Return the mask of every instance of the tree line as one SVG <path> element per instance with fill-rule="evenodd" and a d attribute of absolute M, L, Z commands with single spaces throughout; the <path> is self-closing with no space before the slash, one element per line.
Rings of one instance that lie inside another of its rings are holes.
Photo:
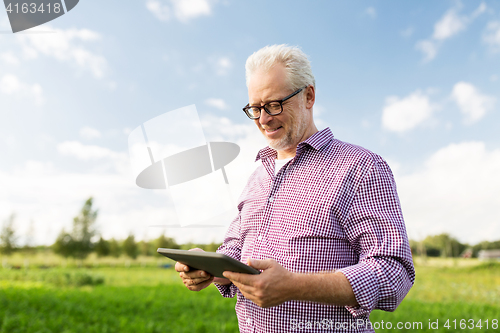
<path fill-rule="evenodd" d="M 443 233 L 438 235 L 428 236 L 423 241 L 416 241 L 410 240 L 410 245 L 413 255 L 436 257 L 477 257 L 479 252 L 482 250 L 500 249 L 500 240 L 496 241 L 484 241 L 474 245 L 470 245 L 467 243 L 461 243 L 454 237 L 447 233 Z"/>
<path fill-rule="evenodd" d="M 157 238 L 149 241 L 145 240 L 136 242 L 134 234 L 130 234 L 125 240 L 119 240 L 112 238 L 108 240 L 97 234 L 97 230 L 95 224 L 98 214 L 98 210 L 93 209 L 93 198 L 89 197 L 85 202 L 78 215 L 74 217 L 72 227 L 70 231 L 62 230 L 59 234 L 55 242 L 50 247 L 55 253 L 67 258 L 70 257 L 77 259 L 85 259 L 90 253 L 95 252 L 98 257 L 103 257 L 107 256 L 118 257 L 125 255 L 133 259 L 140 255 L 149 256 L 156 255 L 156 248 L 161 248 L 187 249 L 195 247 L 199 247 L 207 251 L 215 251 L 220 244 L 215 243 L 207 244 L 195 244 L 191 243 L 179 245 L 174 239 L 163 234 Z M 17 246 L 17 237 L 14 225 L 15 216 L 13 213 L 3 224 L 0 234 L 0 249 L 2 253 L 7 255 L 19 250 L 34 250 L 28 246 L 22 248 Z"/>

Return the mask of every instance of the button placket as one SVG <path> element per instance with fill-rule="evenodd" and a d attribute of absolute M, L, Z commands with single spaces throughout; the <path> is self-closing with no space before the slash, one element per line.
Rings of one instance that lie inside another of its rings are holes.
<path fill-rule="evenodd" d="M 268 231 L 273 212 L 273 205 L 276 200 L 276 196 L 283 181 L 284 175 L 283 173 L 290 163 L 282 171 L 281 169 L 275 177 L 273 173 L 270 179 L 270 188 L 268 196 L 266 202 L 266 206 L 263 213 L 262 222 L 257 231 L 257 235 L 256 240 L 250 254 L 252 258 L 255 258 L 254 253 L 259 253 L 261 250 L 262 240 Z M 272 169 L 270 167 L 268 170 L 269 163 L 263 163 L 268 172 Z M 274 168 L 272 171 L 274 172 Z"/>

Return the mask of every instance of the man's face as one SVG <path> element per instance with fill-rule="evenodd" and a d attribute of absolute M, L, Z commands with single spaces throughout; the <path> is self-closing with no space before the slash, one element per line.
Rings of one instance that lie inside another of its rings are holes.
<path fill-rule="evenodd" d="M 254 120 L 259 129 L 266 139 L 270 147 L 276 150 L 293 150 L 301 142 L 307 128 L 310 124 L 311 120 L 305 106 L 303 99 L 304 91 L 282 103 L 283 105 L 283 113 L 272 117 L 263 110 L 259 119 Z M 287 96 L 292 92 L 286 83 L 286 72 L 283 65 L 277 64 L 267 72 L 258 71 L 251 76 L 248 89 L 250 105 L 259 106 L 273 100 L 280 100 Z"/>

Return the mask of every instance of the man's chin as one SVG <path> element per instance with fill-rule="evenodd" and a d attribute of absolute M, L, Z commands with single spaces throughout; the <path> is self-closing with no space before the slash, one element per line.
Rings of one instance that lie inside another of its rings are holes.
<path fill-rule="evenodd" d="M 268 140 L 268 143 L 269 147 L 273 149 L 278 151 L 288 149 L 290 146 L 291 145 L 286 142 L 282 142 L 285 140 Z"/>

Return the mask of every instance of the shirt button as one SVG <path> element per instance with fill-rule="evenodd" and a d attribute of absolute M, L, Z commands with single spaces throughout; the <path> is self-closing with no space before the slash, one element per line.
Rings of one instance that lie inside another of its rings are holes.
<path fill-rule="evenodd" d="M 271 196 L 272 197 L 269 197 L 268 201 L 271 202 L 275 201 L 273 200 L 275 199 Z"/>
<path fill-rule="evenodd" d="M 262 236 L 260 234 L 257 239 L 260 241 L 262 240 Z"/>
<path fill-rule="evenodd" d="M 247 318 L 246 322 L 247 324 L 251 324 L 252 323 L 252 319 L 251 318 Z"/>

